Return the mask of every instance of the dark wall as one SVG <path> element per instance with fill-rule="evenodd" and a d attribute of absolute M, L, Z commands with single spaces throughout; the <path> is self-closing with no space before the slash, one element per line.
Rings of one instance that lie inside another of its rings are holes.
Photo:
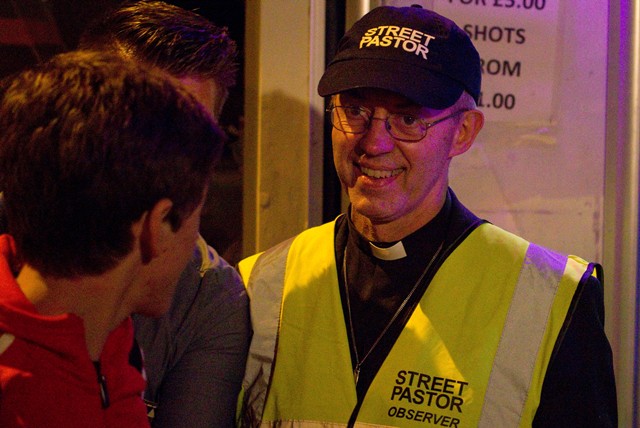
<path fill-rule="evenodd" d="M 122 3 L 122 0 L 4 0 L 0 2 L 0 75 L 5 75 L 45 59 L 56 53 L 76 48 L 80 35 L 88 23 L 95 19 L 103 12 Z M 244 33 L 244 1 L 206 1 L 166 0 L 169 2 L 201 14 L 218 25 L 228 27 L 230 33 L 239 46 L 243 47 Z"/>
<path fill-rule="evenodd" d="M 54 16 L 59 24 L 60 30 L 67 44 L 72 48 L 77 45 L 78 37 L 87 23 L 109 8 L 120 4 L 123 0 L 49 0 L 48 3 Z M 244 1 L 164 0 L 170 3 L 198 13 L 206 17 L 216 24 L 228 27 L 233 38 L 241 45 L 244 32 Z"/>

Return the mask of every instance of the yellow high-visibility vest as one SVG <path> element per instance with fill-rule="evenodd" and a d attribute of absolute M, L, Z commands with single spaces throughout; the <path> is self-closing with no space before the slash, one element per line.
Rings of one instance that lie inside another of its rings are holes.
<path fill-rule="evenodd" d="M 530 427 L 539 403 L 544 378 L 552 352 L 578 284 L 589 267 L 588 262 L 573 256 L 562 256 L 530 243 L 491 224 L 483 224 L 476 228 L 450 255 L 440 267 L 370 386 L 358 413 L 356 427 L 378 426 L 401 427 L 435 426 L 450 427 Z M 251 314 L 254 332 L 241 399 L 240 421 L 243 426 L 313 427 L 345 427 L 357 402 L 349 345 L 340 296 L 334 249 L 334 222 L 308 230 L 272 249 L 244 260 L 239 264 L 251 301 Z"/>

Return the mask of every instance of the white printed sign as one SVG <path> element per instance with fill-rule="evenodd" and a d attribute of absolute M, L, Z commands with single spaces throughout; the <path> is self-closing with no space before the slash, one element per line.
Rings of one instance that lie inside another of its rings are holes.
<path fill-rule="evenodd" d="M 387 1 L 383 4 L 400 6 L 419 4 L 453 20 L 468 33 L 480 54 L 482 66 L 482 93 L 479 106 L 489 121 L 530 122 L 549 122 L 551 117 L 556 59 L 556 46 L 558 42 L 559 0 L 414 0 L 410 1 Z"/>

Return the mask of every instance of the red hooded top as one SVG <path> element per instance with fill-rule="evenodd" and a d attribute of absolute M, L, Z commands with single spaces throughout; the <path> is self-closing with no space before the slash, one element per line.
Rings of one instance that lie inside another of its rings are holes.
<path fill-rule="evenodd" d="M 38 314 L 33 304 L 24 296 L 13 275 L 17 272 L 14 241 L 7 235 L 1 235 L 0 240 L 0 424 L 3 428 L 16 427 L 113 427 L 120 428 L 149 426 L 142 397 L 145 382 L 140 372 L 129 364 L 128 358 L 133 342 L 132 320 L 128 319 L 110 333 L 98 362 L 92 361 L 88 353 L 82 319 L 73 314 L 46 316 Z"/>

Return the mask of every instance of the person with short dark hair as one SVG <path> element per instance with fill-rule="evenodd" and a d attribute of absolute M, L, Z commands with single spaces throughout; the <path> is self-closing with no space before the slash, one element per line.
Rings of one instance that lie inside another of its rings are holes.
<path fill-rule="evenodd" d="M 229 90 L 235 84 L 238 68 L 236 43 L 230 36 L 227 28 L 217 26 L 199 14 L 162 1 L 152 0 L 127 1 L 95 21 L 81 35 L 79 45 L 81 49 L 111 50 L 127 58 L 148 63 L 165 71 L 187 84 L 193 92 L 199 92 L 200 100 L 212 113 L 217 119 L 227 98 Z"/>
<path fill-rule="evenodd" d="M 60 55 L 7 81 L 0 105 L 0 181 L 10 235 L 0 235 L 0 426 L 61 427 L 132 427 L 149 426 L 141 395 L 145 384 L 140 372 L 128 363 L 133 341 L 130 313 L 160 316 L 170 308 L 177 280 L 192 255 L 198 235 L 200 214 L 210 178 L 221 151 L 224 135 L 198 101 L 167 74 L 108 53 L 80 51 Z"/>
<path fill-rule="evenodd" d="M 246 291 L 237 272 L 200 235 L 192 258 L 180 277 L 174 301 L 167 315 L 158 319 L 137 315 L 133 317 L 137 340 L 144 353 L 147 386 L 144 396 L 154 428 L 171 427 L 233 427 L 237 400 L 244 371 L 251 332 Z M 219 27 L 197 13 L 160 1 L 129 1 L 110 11 L 88 27 L 80 39 L 80 47 L 112 51 L 126 58 L 158 67 L 175 78 L 194 95 L 217 121 L 231 87 L 235 84 L 238 66 L 236 44 L 225 27 Z M 215 203 L 219 195 L 211 191 L 204 208 Z"/>
<path fill-rule="evenodd" d="M 346 32 L 318 85 L 318 94 L 329 98 L 328 116 L 331 122 L 334 166 L 350 201 L 349 211 L 330 223 L 312 228 L 273 248 L 238 263 L 251 299 L 254 333 L 243 388 L 241 418 L 243 426 L 546 427 L 617 427 L 616 393 L 611 349 L 605 333 L 601 266 L 574 256 L 562 255 L 532 243 L 480 219 L 463 206 L 449 186 L 448 172 L 451 161 L 468 150 L 483 126 L 484 116 L 476 107 L 481 91 L 481 60 L 468 35 L 451 20 L 421 7 L 381 7 L 369 11 Z"/>

